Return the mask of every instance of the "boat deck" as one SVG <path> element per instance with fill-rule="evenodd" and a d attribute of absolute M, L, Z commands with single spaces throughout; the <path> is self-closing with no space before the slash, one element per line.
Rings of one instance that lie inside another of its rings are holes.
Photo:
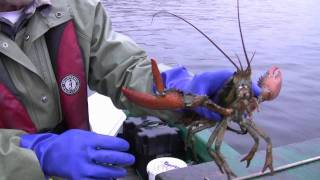
<path fill-rule="evenodd" d="M 261 170 L 264 164 L 265 156 L 265 151 L 258 151 L 251 163 L 249 168 L 245 168 L 246 163 L 240 163 L 240 161 L 245 155 L 240 154 L 226 143 L 222 144 L 222 148 L 221 150 L 225 157 L 231 168 L 238 176 L 236 179 L 293 179 L 297 180 L 301 179 L 316 180 L 320 179 L 320 138 L 316 138 L 307 141 L 273 148 L 273 164 L 275 171 L 273 175 L 267 172 L 262 175 Z M 205 180 L 214 179 L 226 179 L 225 175 L 221 173 L 215 163 L 211 161 L 211 159 L 207 152 L 205 146 L 210 132 L 209 130 L 205 130 L 196 134 L 196 150 L 201 160 L 208 162 L 185 168 L 166 172 L 158 175 L 158 180 L 181 179 L 187 180 L 190 179 L 207 179 Z"/>

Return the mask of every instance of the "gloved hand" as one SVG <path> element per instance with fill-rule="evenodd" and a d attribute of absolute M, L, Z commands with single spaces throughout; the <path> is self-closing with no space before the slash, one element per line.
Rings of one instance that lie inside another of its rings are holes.
<path fill-rule="evenodd" d="M 101 135 L 91 132 L 80 130 L 69 130 L 60 135 L 48 133 L 40 134 L 32 134 L 22 135 L 20 145 L 21 147 L 28 148 L 34 151 L 46 176 L 56 176 L 71 179 L 108 179 L 121 177 L 126 175 L 126 171 L 122 166 L 134 164 L 135 159 L 133 155 L 121 151 L 127 151 L 130 145 L 124 140 L 116 137 Z"/>
<path fill-rule="evenodd" d="M 218 92 L 223 86 L 226 81 L 232 76 L 234 72 L 229 70 L 223 70 L 211 72 L 206 72 L 192 76 L 184 67 L 180 66 L 166 71 L 161 73 L 162 79 L 163 77 L 164 84 L 167 89 L 174 88 L 182 91 L 186 93 L 191 93 L 199 95 L 204 95 L 209 96 L 212 100 L 216 102 L 215 96 Z M 200 115 L 206 118 L 211 119 L 217 121 L 221 121 L 221 116 L 217 113 L 211 111 L 206 108 L 202 107 L 198 107 L 193 109 Z M 261 90 L 256 83 L 253 83 L 252 88 L 255 96 L 260 96 Z"/>

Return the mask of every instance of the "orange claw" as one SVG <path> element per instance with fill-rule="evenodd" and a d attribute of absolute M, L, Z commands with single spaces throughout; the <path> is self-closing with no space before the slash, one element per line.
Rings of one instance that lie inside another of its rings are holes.
<path fill-rule="evenodd" d="M 164 91 L 164 87 L 160 73 L 156 62 L 153 58 L 151 60 L 153 79 L 157 90 L 156 95 L 153 95 L 145 93 L 140 92 L 126 88 L 122 88 L 122 91 L 125 96 L 132 102 L 136 103 L 136 104 L 146 108 L 161 110 L 176 109 L 180 109 L 185 107 L 184 102 L 183 95 L 178 91 L 174 91 L 176 90 L 166 92 Z"/>
<path fill-rule="evenodd" d="M 126 88 L 122 88 L 122 91 L 125 96 L 132 102 L 136 103 L 136 104 L 147 108 L 159 110 L 178 109 L 184 108 L 184 102 L 183 98 L 180 93 L 176 91 L 168 92 L 163 96 L 156 96 L 145 93 L 140 92 Z"/>
<path fill-rule="evenodd" d="M 167 91 L 164 90 L 164 86 L 162 80 L 156 61 L 153 59 L 151 59 L 153 77 L 157 90 L 156 94 L 154 95 L 136 91 L 132 89 L 122 88 L 123 94 L 132 102 L 143 107 L 151 109 L 162 110 L 170 110 L 188 108 L 192 108 L 200 106 L 204 106 L 223 115 L 227 116 L 233 113 L 233 109 L 228 109 L 221 107 L 213 102 L 206 96 L 200 96 L 189 94 L 185 94 L 177 90 L 172 89 Z"/>
<path fill-rule="evenodd" d="M 160 72 L 159 70 L 155 59 L 151 59 L 152 71 L 154 83 L 155 83 L 157 91 L 160 95 L 164 95 L 164 87 Z"/>
<path fill-rule="evenodd" d="M 261 95 L 263 100 L 272 100 L 276 98 L 279 94 L 281 89 L 282 81 L 282 75 L 280 70 L 278 67 L 272 66 L 266 73 L 266 74 L 259 79 L 259 83 L 258 84 L 262 89 L 262 93 Z"/>

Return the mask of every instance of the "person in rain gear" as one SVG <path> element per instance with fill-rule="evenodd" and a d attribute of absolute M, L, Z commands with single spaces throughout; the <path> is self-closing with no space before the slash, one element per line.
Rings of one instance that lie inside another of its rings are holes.
<path fill-rule="evenodd" d="M 90 126 L 88 122 L 87 97 L 87 85 L 93 90 L 110 97 L 117 108 L 127 109 L 138 115 L 150 114 L 165 118 L 173 117 L 176 112 L 164 111 L 152 111 L 136 106 L 128 101 L 121 92 L 121 87 L 128 87 L 141 92 L 152 93 L 152 79 L 150 61 L 145 51 L 140 48 L 129 38 L 112 30 L 109 15 L 98 0 L 0 0 L 0 179 L 43 179 L 47 177 L 54 176 L 70 179 L 105 179 L 125 176 L 126 172 L 123 166 L 134 164 L 134 156 L 126 152 L 130 145 L 121 138 L 97 134 L 90 131 Z M 186 92 L 191 89 L 196 93 L 200 91 L 197 87 L 201 87 L 201 93 L 214 93 L 234 73 L 230 71 L 211 72 L 200 75 L 195 78 L 187 73 L 186 69 L 180 67 L 164 73 L 167 85 L 174 84 L 185 87 Z M 219 115 L 201 108 L 200 115 L 213 119 L 220 119 Z M 254 85 L 256 95 L 262 92 Z"/>

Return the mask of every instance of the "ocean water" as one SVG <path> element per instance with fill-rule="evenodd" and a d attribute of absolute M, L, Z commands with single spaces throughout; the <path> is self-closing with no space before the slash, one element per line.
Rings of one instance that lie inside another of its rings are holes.
<path fill-rule="evenodd" d="M 261 105 L 261 111 L 255 114 L 255 123 L 268 134 L 272 139 L 274 147 L 303 141 L 314 138 L 320 137 L 320 119 L 318 114 L 320 109 L 320 34 L 319 12 L 320 0 L 311 0 L 297 1 L 293 0 L 240 0 L 240 12 L 242 28 L 244 39 L 249 56 L 256 50 L 255 57 L 252 64 L 253 76 L 255 82 L 271 65 L 276 65 L 281 69 L 283 76 L 282 90 L 278 98 L 274 101 L 266 102 Z M 155 57 L 160 62 L 171 65 L 176 64 L 181 64 L 187 67 L 191 72 L 198 73 L 223 69 L 234 69 L 231 63 L 211 44 L 199 33 L 187 24 L 176 18 L 166 15 L 157 15 L 152 22 L 152 15 L 163 10 L 171 12 L 183 17 L 191 22 L 210 37 L 230 56 L 234 59 L 236 53 L 245 62 L 238 29 L 236 1 L 214 0 L 165 0 L 161 1 L 141 0 L 103 0 L 102 2 L 112 18 L 114 30 L 130 37 L 143 48 L 147 51 L 150 57 Z M 249 136 L 242 136 L 227 132 L 225 139 L 229 144 L 241 153 L 248 151 L 253 142 Z M 265 147 L 261 140 L 261 149 Z"/>

